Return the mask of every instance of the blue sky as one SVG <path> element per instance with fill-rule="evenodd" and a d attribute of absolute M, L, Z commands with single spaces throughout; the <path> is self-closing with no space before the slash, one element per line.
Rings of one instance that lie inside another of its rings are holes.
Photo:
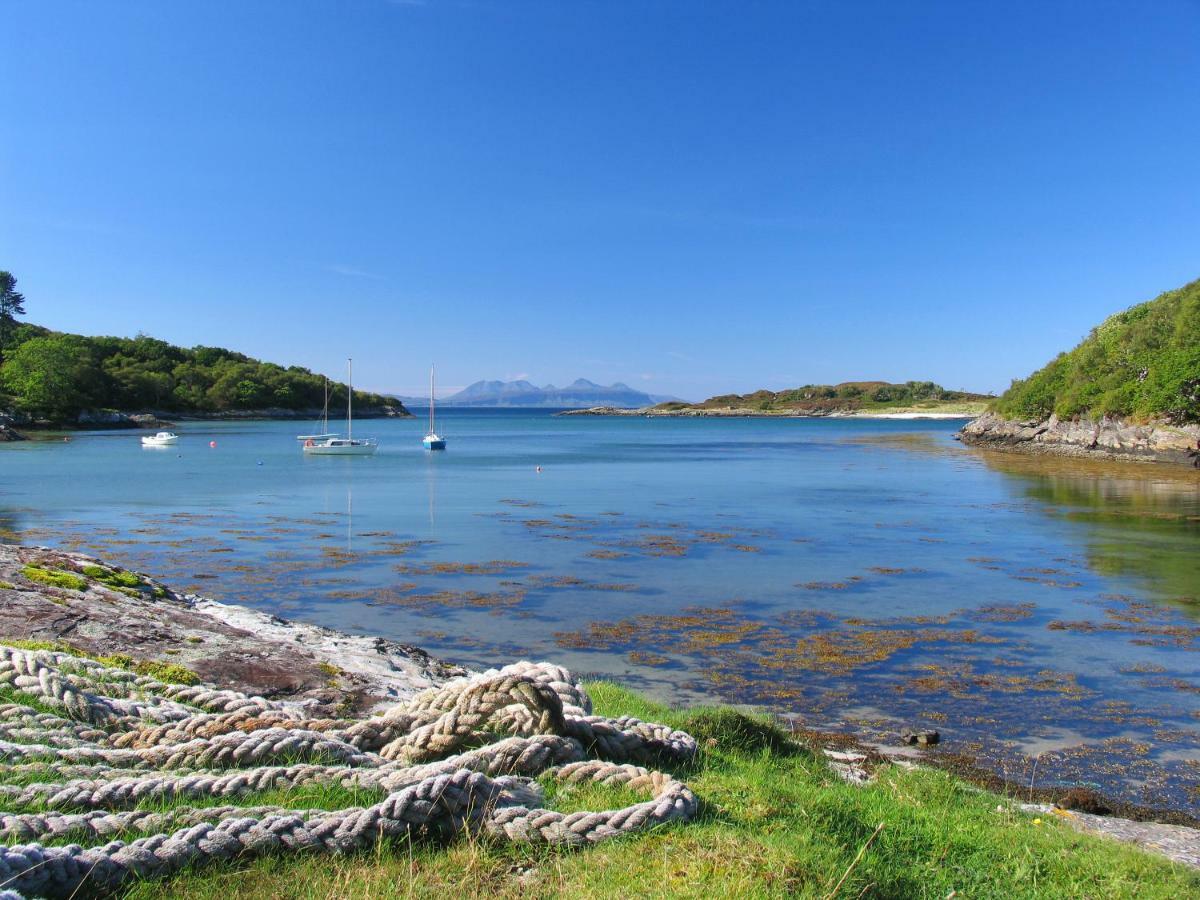
<path fill-rule="evenodd" d="M 997 391 L 1077 341 L 1104 315 L 1200 276 L 1200 5 L 1196 2 L 675 2 L 600 0 L 208 0 L 204 2 L 0 0 L 0 117 L 0 266 L 17 274 L 32 322 L 85 333 L 149 333 L 181 344 L 213 344 L 337 374 L 351 354 L 361 387 L 419 393 L 432 359 L 447 390 L 480 378 L 622 380 L 649 391 L 699 398 L 716 393 L 863 378 L 936 380 L 950 387 Z"/>

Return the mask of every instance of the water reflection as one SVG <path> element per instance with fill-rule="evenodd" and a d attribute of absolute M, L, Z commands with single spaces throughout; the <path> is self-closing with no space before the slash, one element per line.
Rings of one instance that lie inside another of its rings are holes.
<path fill-rule="evenodd" d="M 1200 592 L 1200 471 L 1153 465 L 1138 466 L 1105 462 L 987 452 L 979 454 L 988 468 L 1010 476 L 1020 484 L 1023 495 L 1035 501 L 1042 513 L 1083 526 L 1085 556 L 1091 569 L 1106 577 L 1131 577 L 1154 599 L 1179 602 L 1189 613 L 1200 616 L 1196 598 Z"/>

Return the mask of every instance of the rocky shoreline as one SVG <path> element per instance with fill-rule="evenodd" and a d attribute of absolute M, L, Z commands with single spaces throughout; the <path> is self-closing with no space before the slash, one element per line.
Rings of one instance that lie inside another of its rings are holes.
<path fill-rule="evenodd" d="M 382 638 L 350 635 L 189 594 L 179 594 L 154 579 L 111 566 L 91 556 L 41 547 L 0 545 L 0 641 L 31 641 L 66 645 L 93 656 L 123 655 L 144 664 L 174 666 L 198 679 L 270 698 L 304 701 L 316 715 L 343 715 L 370 711 L 408 698 L 467 670 L 434 658 L 419 648 Z"/>
<path fill-rule="evenodd" d="M 1200 425 L 1173 425 L 1163 422 L 1135 424 L 1116 418 L 1061 420 L 1054 415 L 1045 420 L 1017 421 L 1006 419 L 994 413 L 988 413 L 967 424 L 957 436 L 964 444 L 989 449 L 1034 454 L 1046 454 L 1082 458 L 1149 463 L 1162 463 L 1200 467 Z"/>

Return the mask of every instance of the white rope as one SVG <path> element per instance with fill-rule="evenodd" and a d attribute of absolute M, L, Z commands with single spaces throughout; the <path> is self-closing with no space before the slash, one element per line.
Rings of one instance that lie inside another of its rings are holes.
<path fill-rule="evenodd" d="M 686 784 L 634 763 L 684 762 L 696 753 L 696 742 L 684 732 L 631 718 L 612 719 L 591 715 L 591 700 L 567 670 L 550 664 L 525 662 L 448 683 L 364 721 L 306 719 L 298 706 L 207 686 L 174 686 L 67 654 L 0 647 L 0 683 L 62 712 L 62 717 L 17 704 L 0 705 L 0 775 L 19 783 L 0 784 L 0 804 L 17 809 L 34 805 L 36 812 L 0 812 L 0 838 L 10 841 L 82 840 L 94 846 L 23 843 L 0 848 L 0 900 L 24 896 L 60 897 L 109 892 L 133 879 L 166 876 L 186 866 L 283 850 L 347 852 L 418 830 L 451 837 L 467 829 L 502 840 L 576 846 L 694 816 L 699 802 Z M 546 772 L 566 783 L 594 782 L 647 791 L 651 799 L 622 809 L 566 814 L 543 808 L 541 788 L 529 779 Z M 377 804 L 336 810 L 293 810 L 275 806 L 185 805 L 320 784 L 385 794 Z M 64 780 L 27 782 L 51 766 Z M 181 804 L 165 811 L 138 809 L 145 803 Z M 153 835 L 126 842 L 119 835 L 149 832 Z"/>

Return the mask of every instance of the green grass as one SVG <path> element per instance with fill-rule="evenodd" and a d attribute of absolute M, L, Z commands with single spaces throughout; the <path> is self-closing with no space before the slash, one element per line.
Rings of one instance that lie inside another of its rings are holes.
<path fill-rule="evenodd" d="M 136 588 L 141 587 L 144 583 L 140 578 L 131 572 L 110 569 L 97 565 L 87 565 L 82 568 L 83 574 L 103 584 L 113 587 L 119 587 Z"/>
<path fill-rule="evenodd" d="M 65 718 L 62 708 L 53 706 L 42 701 L 37 697 L 23 693 L 6 684 L 0 684 L 0 703 L 10 703 L 29 707 L 41 713 L 46 713 Z M 11 646 L 12 642 L 1 642 Z"/>
<path fill-rule="evenodd" d="M 1044 822 L 1014 810 L 1008 802 L 937 771 L 884 767 L 873 785 L 860 789 L 841 782 L 819 757 L 793 744 L 768 722 L 728 710 L 670 711 L 611 684 L 589 685 L 598 712 L 670 722 L 699 736 L 702 756 L 680 773 L 702 799 L 703 810 L 698 820 L 612 841 L 583 851 L 557 851 L 504 844 L 467 836 L 449 844 L 423 840 L 383 842 L 353 856 L 282 855 L 185 872 L 165 881 L 138 883 L 128 895 L 135 898 L 275 898 L 480 896 L 512 898 L 670 896 L 715 897 L 797 896 L 816 897 L 838 897 L 1006 897 L 1177 897 L 1195 895 L 1200 885 L 1196 872 L 1119 844 L 1083 836 L 1049 816 Z M 594 786 L 561 787 L 544 778 L 551 805 L 564 811 L 620 807 L 640 798 L 627 791 Z"/>
<path fill-rule="evenodd" d="M 33 565 L 25 565 L 21 570 L 21 574 L 27 579 L 33 582 L 49 586 L 79 591 L 86 591 L 88 587 L 88 579 L 72 573 Z"/>

